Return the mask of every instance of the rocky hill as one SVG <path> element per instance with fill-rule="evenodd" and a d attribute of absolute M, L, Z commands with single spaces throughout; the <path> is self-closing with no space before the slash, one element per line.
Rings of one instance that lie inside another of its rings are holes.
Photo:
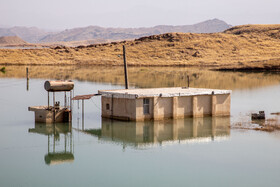
<path fill-rule="evenodd" d="M 223 32 L 225 33 L 238 35 L 251 34 L 252 34 L 260 36 L 266 36 L 277 39 L 280 39 L 280 34 L 279 25 L 275 24 L 276 25 L 252 25 L 236 26 L 226 30 L 226 31 Z"/>
<path fill-rule="evenodd" d="M 272 70 L 277 68 L 280 69 L 280 40 L 278 36 L 280 31 L 280 25 L 245 25 L 232 28 L 220 33 L 202 33 L 198 34 L 192 33 L 169 33 L 144 37 L 138 39 L 126 41 L 75 47 L 57 47 L 49 49 L 21 50 L 12 50 L 4 49 L 0 50 L 0 60 L 1 64 L 27 64 L 62 65 L 123 65 L 122 52 L 122 46 L 125 45 L 127 50 L 127 61 L 129 65 L 140 66 L 189 66 L 235 68 L 264 68 Z"/>

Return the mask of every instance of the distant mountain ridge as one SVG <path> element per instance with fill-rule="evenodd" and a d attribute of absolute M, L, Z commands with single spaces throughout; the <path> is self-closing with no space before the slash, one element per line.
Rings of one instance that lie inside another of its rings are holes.
<path fill-rule="evenodd" d="M 118 40 L 134 39 L 146 36 L 174 32 L 180 32 L 185 33 L 189 32 L 196 33 L 210 33 L 221 32 L 231 27 L 230 25 L 223 21 L 217 19 L 213 19 L 196 24 L 192 25 L 176 26 L 171 26 L 161 25 L 153 27 L 141 28 L 105 28 L 96 26 L 92 26 L 81 28 L 76 28 L 63 31 L 56 34 L 52 34 L 45 37 L 40 40 L 41 42 L 72 41 L 86 40 L 95 39 Z"/>
<path fill-rule="evenodd" d="M 0 37 L 3 36 L 17 36 L 28 42 L 33 43 L 37 43 L 35 42 L 41 41 L 39 40 L 47 35 L 52 34 L 49 32 L 47 32 L 41 29 L 35 28 L 37 27 L 12 27 L 10 28 L 0 28 Z"/>
<path fill-rule="evenodd" d="M 134 39 L 146 36 L 173 32 L 177 32 L 188 33 L 188 32 L 195 33 L 212 33 L 221 32 L 231 27 L 232 26 L 223 21 L 218 19 L 213 19 L 191 25 L 174 26 L 166 25 L 160 25 L 153 27 L 129 28 L 107 28 L 96 26 L 91 26 L 79 28 L 67 29 L 61 32 L 47 32 L 43 30 L 33 27 L 29 28 L 25 27 L 0 28 L 0 36 L 18 36 L 24 40 L 31 43 L 39 43 L 62 42 L 78 41 L 87 40 L 91 40 L 94 42 L 98 43 L 98 41 L 103 40 L 115 41 L 120 40 Z"/>

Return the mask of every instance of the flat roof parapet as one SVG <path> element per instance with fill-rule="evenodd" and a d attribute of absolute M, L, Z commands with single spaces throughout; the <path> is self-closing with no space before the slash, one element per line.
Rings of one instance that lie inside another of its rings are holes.
<path fill-rule="evenodd" d="M 207 95 L 216 95 L 227 94 L 231 94 L 232 91 L 230 90 L 209 89 L 201 88 L 197 88 L 177 87 L 170 87 L 168 88 L 156 88 L 136 89 L 131 89 L 111 90 L 99 90 L 98 93 L 104 96 L 108 97 L 112 97 L 112 95 L 117 98 L 125 98 L 132 99 L 150 97 L 171 97 L 186 96 Z"/>

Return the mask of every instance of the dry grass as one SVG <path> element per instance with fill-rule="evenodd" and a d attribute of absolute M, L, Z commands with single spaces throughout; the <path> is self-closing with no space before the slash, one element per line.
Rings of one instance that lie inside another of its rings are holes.
<path fill-rule="evenodd" d="M 208 66 L 232 68 L 249 67 L 280 67 L 280 25 L 246 25 L 233 28 L 223 33 L 205 34 L 179 33 L 171 33 L 141 38 L 133 41 L 116 42 L 105 44 L 90 45 L 86 47 L 46 49 L 34 49 L 30 50 L 16 49 L 11 50 L 3 49 L 0 50 L 0 64 L 4 65 L 8 64 L 25 65 L 31 64 L 46 65 L 122 65 L 122 45 L 126 45 L 127 49 L 127 59 L 129 65 L 166 66 Z"/>

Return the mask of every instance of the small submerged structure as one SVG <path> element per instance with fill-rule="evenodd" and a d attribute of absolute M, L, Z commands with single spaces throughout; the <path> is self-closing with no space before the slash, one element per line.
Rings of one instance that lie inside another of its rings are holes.
<path fill-rule="evenodd" d="M 131 121 L 160 120 L 167 118 L 171 118 L 175 119 L 189 117 L 219 116 L 230 116 L 231 90 L 204 89 L 200 88 L 178 87 L 172 87 L 170 88 L 161 88 L 139 89 L 108 90 L 100 90 L 99 92 L 102 96 L 102 117 L 107 118 Z"/>
<path fill-rule="evenodd" d="M 28 107 L 29 112 L 30 111 L 34 111 L 35 113 L 35 122 L 48 123 L 54 123 L 69 122 L 72 120 L 71 111 L 72 107 L 71 104 L 72 94 L 71 90 L 72 91 L 74 87 L 74 82 L 70 81 L 46 81 L 44 85 L 45 90 L 48 92 L 48 105 L 46 106 L 36 106 Z M 64 92 L 64 106 L 60 106 L 60 102 L 55 100 L 55 93 L 58 92 Z M 50 106 L 50 102 L 49 93 L 52 92 L 53 96 L 53 106 Z M 68 91 L 70 94 L 70 100 L 69 102 L 70 106 L 67 106 L 67 95 Z"/>

